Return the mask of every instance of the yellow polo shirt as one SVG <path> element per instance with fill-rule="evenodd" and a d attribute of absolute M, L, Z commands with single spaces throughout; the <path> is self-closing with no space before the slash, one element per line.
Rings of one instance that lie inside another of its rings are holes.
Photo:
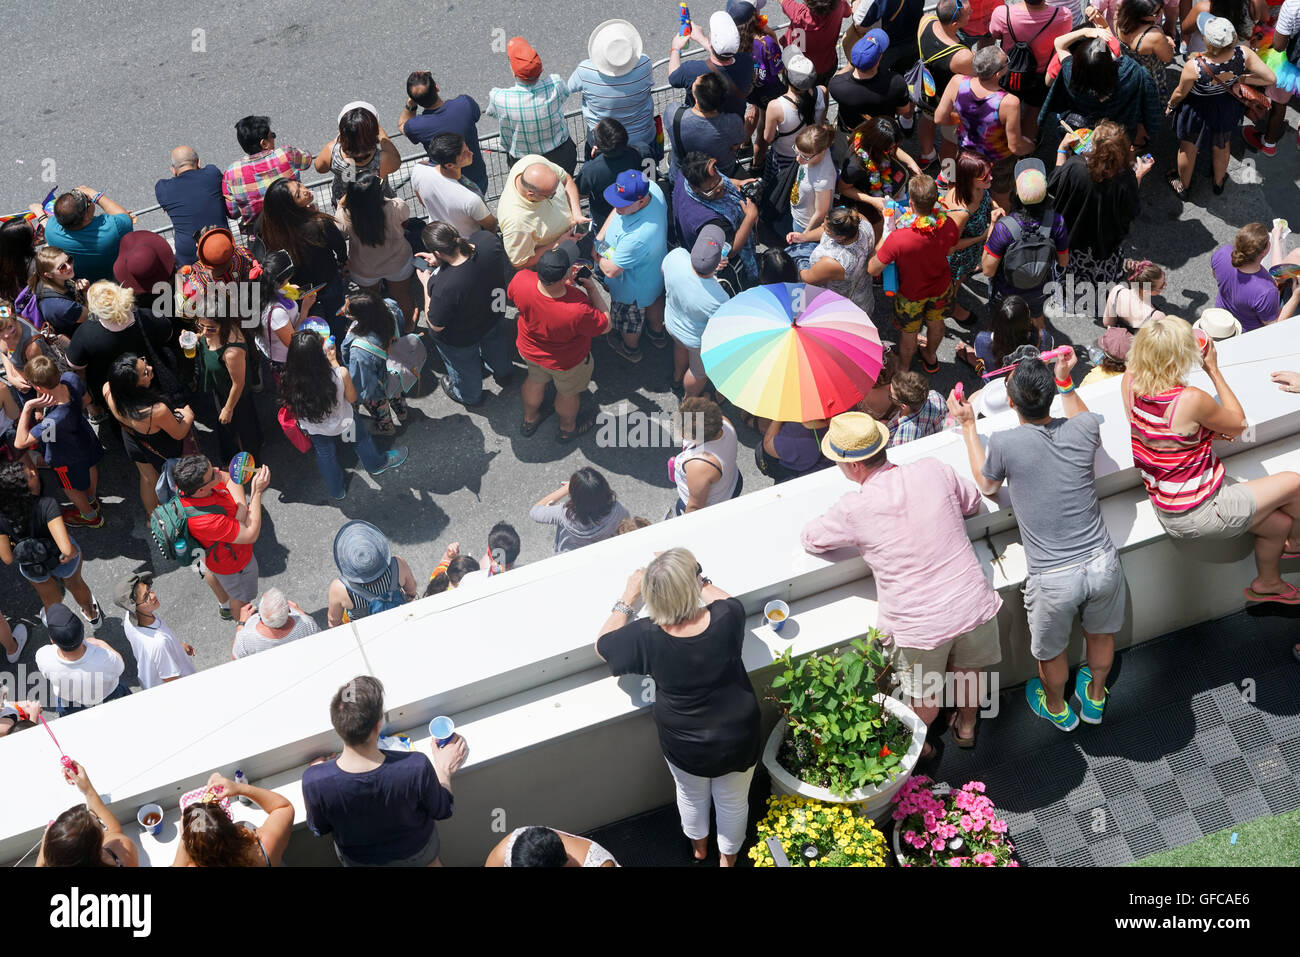
<path fill-rule="evenodd" d="M 505 252 L 513 265 L 519 269 L 532 256 L 537 248 L 553 241 L 571 229 L 573 222 L 565 189 L 568 177 L 563 169 L 539 155 L 533 154 L 520 158 L 510 170 L 498 206 L 498 216 Z M 544 164 L 557 176 L 559 185 L 551 199 L 530 203 L 521 194 L 516 185 L 517 178 L 532 164 Z"/>

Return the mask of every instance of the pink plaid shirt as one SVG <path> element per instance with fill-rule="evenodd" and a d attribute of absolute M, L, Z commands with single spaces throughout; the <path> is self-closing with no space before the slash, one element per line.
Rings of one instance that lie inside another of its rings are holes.
<path fill-rule="evenodd" d="M 310 168 L 314 156 L 291 146 L 275 148 L 247 156 L 231 164 L 222 177 L 222 191 L 227 213 L 232 218 L 238 218 L 245 229 L 260 213 L 267 188 L 278 178 L 298 179 L 298 170 Z"/>

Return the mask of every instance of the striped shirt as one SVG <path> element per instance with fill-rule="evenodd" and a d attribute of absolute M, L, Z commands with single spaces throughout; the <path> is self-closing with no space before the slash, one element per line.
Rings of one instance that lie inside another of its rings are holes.
<path fill-rule="evenodd" d="M 532 153 L 543 154 L 551 151 L 571 137 L 563 112 L 563 103 L 571 93 L 560 75 L 550 74 L 529 85 L 519 81 L 511 88 L 495 88 L 491 90 L 487 114 L 498 119 L 501 139 L 509 155 L 517 157 Z"/>
<path fill-rule="evenodd" d="M 589 60 L 580 63 L 568 80 L 567 87 L 570 93 L 581 93 L 583 114 L 588 131 L 592 130 L 601 119 L 608 117 L 619 121 L 626 129 L 629 143 L 649 146 L 655 142 L 654 104 L 651 93 L 653 86 L 653 70 L 651 60 L 643 55 L 635 66 L 627 73 L 618 77 L 601 74 Z"/>
<path fill-rule="evenodd" d="M 228 216 L 233 219 L 238 218 L 245 229 L 260 214 L 266 190 L 278 178 L 299 179 L 297 171 L 309 168 L 314 160 L 312 155 L 291 147 L 280 147 L 246 156 L 230 165 L 222 177 L 222 192 Z"/>
<path fill-rule="evenodd" d="M 1171 427 L 1172 417 L 1185 388 L 1180 386 L 1154 396 L 1132 396 L 1130 415 L 1132 455 L 1155 507 L 1170 512 L 1187 512 L 1213 497 L 1224 481 L 1224 468 L 1212 449 L 1213 432 L 1201 426 L 1190 436 L 1178 435 Z"/>

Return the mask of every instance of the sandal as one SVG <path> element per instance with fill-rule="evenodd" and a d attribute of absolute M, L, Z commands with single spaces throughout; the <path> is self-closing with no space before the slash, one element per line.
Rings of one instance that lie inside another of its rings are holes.
<path fill-rule="evenodd" d="M 573 431 L 566 431 L 562 429 L 557 432 L 556 441 L 562 444 L 566 444 L 572 441 L 577 437 L 590 431 L 595 426 L 595 416 L 589 415 L 578 420 Z"/>
<path fill-rule="evenodd" d="M 1189 190 L 1183 186 L 1180 176 L 1176 167 L 1166 171 L 1166 180 L 1180 201 L 1187 201 L 1189 194 Z"/>
<path fill-rule="evenodd" d="M 959 748 L 968 750 L 975 748 L 978 736 L 979 724 L 978 717 L 969 737 L 963 737 L 958 732 L 958 722 L 955 713 L 948 725 L 948 729 L 951 733 L 952 740 Z"/>
<path fill-rule="evenodd" d="M 1265 603 L 1278 603 L 1292 605 L 1300 605 L 1300 588 L 1287 583 L 1288 591 L 1276 594 L 1264 594 L 1256 592 L 1250 587 L 1244 588 L 1244 594 L 1248 602 Z"/>
<path fill-rule="evenodd" d="M 977 365 L 978 357 L 974 354 L 973 350 L 959 349 L 957 352 L 957 359 L 971 367 L 977 374 L 981 374 L 981 371 Z"/>
<path fill-rule="evenodd" d="M 926 360 L 924 356 L 920 356 L 920 361 L 923 371 L 928 375 L 934 375 L 940 372 L 940 366 L 936 356 L 936 361 L 931 364 Z"/>
<path fill-rule="evenodd" d="M 538 418 L 531 423 L 525 419 L 521 420 L 520 429 L 520 434 L 524 437 L 530 437 L 535 434 L 541 424 L 554 410 L 554 404 L 552 399 L 546 399 L 539 408 Z"/>

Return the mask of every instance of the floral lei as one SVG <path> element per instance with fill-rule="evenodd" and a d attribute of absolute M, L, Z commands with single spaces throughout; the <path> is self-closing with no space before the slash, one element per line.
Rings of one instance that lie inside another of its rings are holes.
<path fill-rule="evenodd" d="M 890 158 L 885 158 L 879 167 L 872 159 L 869 151 L 861 148 L 861 134 L 854 136 L 853 147 L 854 151 L 860 160 L 869 180 L 869 189 L 873 195 L 883 195 L 884 190 L 883 185 L 886 179 L 892 184 L 902 179 L 901 173 L 895 173 Z"/>
<path fill-rule="evenodd" d="M 942 227 L 948 219 L 947 214 L 941 210 L 930 215 L 920 216 L 913 212 L 908 212 L 901 217 L 894 228 L 898 229 L 910 228 L 917 232 L 924 234 L 931 233 Z"/>

